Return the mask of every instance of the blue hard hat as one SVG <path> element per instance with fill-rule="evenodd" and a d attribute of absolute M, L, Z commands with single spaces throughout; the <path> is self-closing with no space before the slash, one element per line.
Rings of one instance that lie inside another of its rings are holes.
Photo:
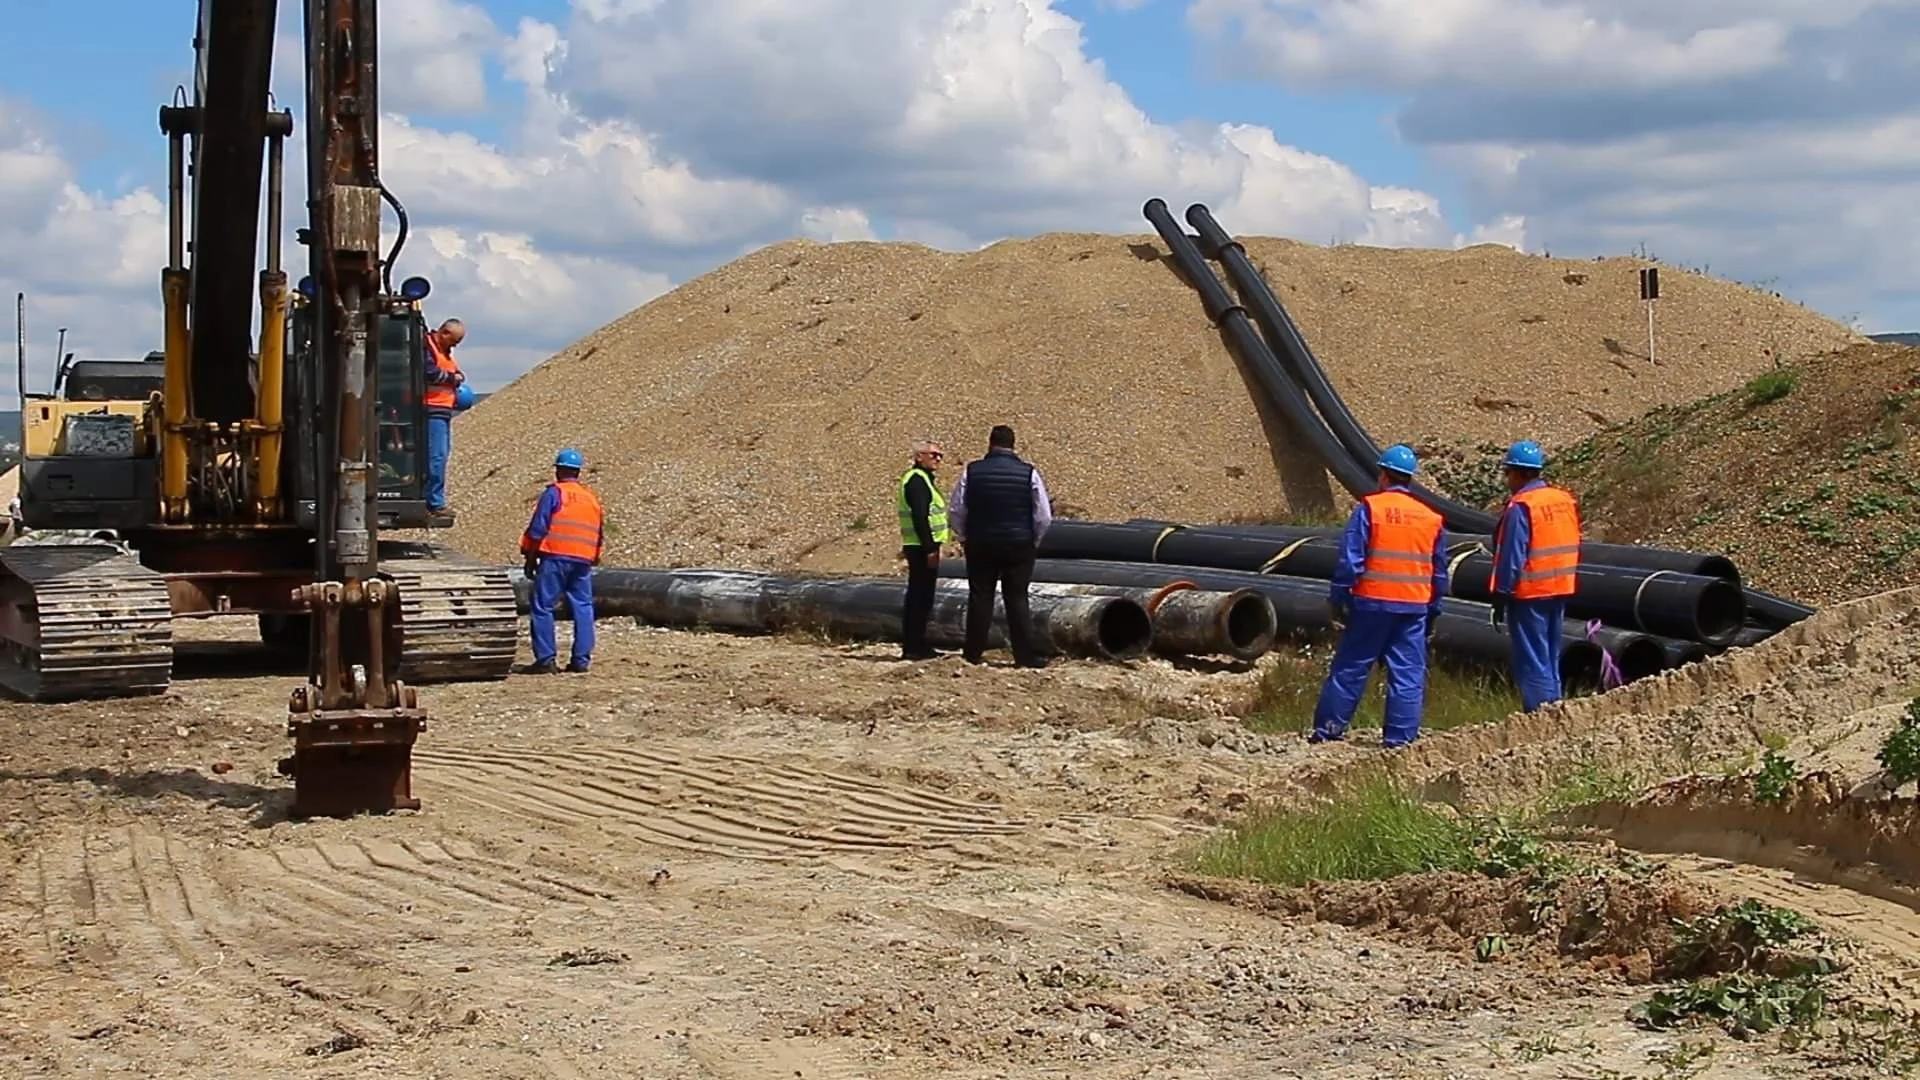
<path fill-rule="evenodd" d="M 1417 470 L 1417 457 L 1411 448 L 1403 444 L 1395 444 L 1384 451 L 1377 463 L 1377 467 L 1412 476 Z"/>
<path fill-rule="evenodd" d="M 1502 465 L 1530 469 L 1543 469 L 1545 465 L 1545 455 L 1538 443 L 1530 440 L 1522 440 L 1513 443 L 1502 462 Z"/>
<path fill-rule="evenodd" d="M 578 470 L 584 467 L 583 457 L 577 450 L 570 448 L 559 450 L 554 461 L 555 467 L 564 467 Z"/>
<path fill-rule="evenodd" d="M 475 393 L 464 383 L 457 387 L 455 394 L 455 411 L 461 411 L 471 408 L 475 402 Z"/>

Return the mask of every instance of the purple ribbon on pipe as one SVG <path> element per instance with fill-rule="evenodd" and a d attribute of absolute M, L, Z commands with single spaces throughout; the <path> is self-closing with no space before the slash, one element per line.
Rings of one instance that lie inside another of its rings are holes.
<path fill-rule="evenodd" d="M 1612 655 L 1597 639 L 1598 632 L 1603 628 L 1604 624 L 1600 619 L 1588 620 L 1585 627 L 1587 639 L 1599 648 L 1601 656 L 1602 682 L 1603 690 L 1610 690 L 1624 685 L 1624 678 Z"/>

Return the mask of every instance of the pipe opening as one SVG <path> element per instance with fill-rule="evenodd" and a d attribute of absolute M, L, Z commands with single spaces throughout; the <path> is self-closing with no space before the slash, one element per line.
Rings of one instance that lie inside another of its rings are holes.
<path fill-rule="evenodd" d="M 1667 667 L 1666 651 L 1655 639 L 1642 635 L 1634 635 L 1627 638 L 1617 649 L 1614 659 L 1625 682 L 1630 683 L 1658 673 Z"/>
<path fill-rule="evenodd" d="M 1600 647 L 1585 641 L 1569 641 L 1562 648 L 1559 659 L 1559 669 L 1564 695 L 1571 696 L 1577 693 L 1599 693 L 1602 689 L 1602 656 Z"/>
<path fill-rule="evenodd" d="M 1702 555 L 1699 564 L 1693 572 L 1699 575 L 1720 578 L 1738 587 L 1742 584 L 1740 575 L 1736 565 L 1730 558 L 1722 555 Z"/>
<path fill-rule="evenodd" d="M 1270 650 L 1278 629 L 1275 613 L 1271 603 L 1256 592 L 1233 598 L 1229 603 L 1226 616 L 1226 637 L 1232 654 L 1241 659 L 1256 658 Z"/>
<path fill-rule="evenodd" d="M 1152 621 L 1144 606 L 1130 599 L 1113 598 L 1112 602 L 1101 605 L 1096 628 L 1099 645 L 1104 655 L 1116 659 L 1128 659 L 1144 655 L 1150 646 L 1152 635 Z"/>
<path fill-rule="evenodd" d="M 1702 588 L 1695 610 L 1696 637 L 1706 645 L 1719 646 L 1729 644 L 1744 627 L 1747 614 L 1747 604 L 1744 591 L 1740 586 L 1726 581 L 1716 581 Z"/>

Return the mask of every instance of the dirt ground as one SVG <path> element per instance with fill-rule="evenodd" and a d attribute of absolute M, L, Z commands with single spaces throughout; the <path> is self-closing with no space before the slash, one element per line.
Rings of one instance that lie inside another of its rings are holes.
<path fill-rule="evenodd" d="M 1622 1017 L 1647 988 L 1577 964 L 1476 962 L 1470 950 L 1383 920 L 1284 914 L 1204 899 L 1168 883 L 1190 845 L 1254 800 L 1298 798 L 1382 752 L 1250 735 L 1231 714 L 1257 672 L 1068 662 L 1041 672 L 892 661 L 888 649 L 652 631 L 607 621 L 594 673 L 423 690 L 434 719 L 414 754 L 420 813 L 299 824 L 284 819 L 290 786 L 275 774 L 292 674 L 262 671 L 259 652 L 217 640 L 183 645 L 175 690 L 158 701 L 0 709 L 0 1071 L 19 1077 L 884 1077 L 1667 1076 L 1688 1046 L 1711 1048 L 1711 1076 L 1772 1076 L 1806 1071 L 1766 1043 L 1639 1031 Z M 1760 733 L 1789 736 L 1823 767 L 1859 770 L 1848 749 L 1920 683 L 1920 596 L 1899 593 L 1832 610 L 1760 647 L 1506 724 L 1433 736 L 1395 760 L 1439 794 L 1542 790 L 1571 763 L 1643 767 L 1648 782 L 1751 758 Z M 1899 882 L 1920 860 L 1900 828 L 1814 859 L 1806 845 L 1908 805 L 1881 797 L 1814 800 L 1748 819 L 1667 786 L 1640 802 L 1594 808 L 1589 828 L 1654 853 L 1705 890 L 1767 897 L 1861 936 L 1889 994 L 1920 984 L 1920 923 Z"/>

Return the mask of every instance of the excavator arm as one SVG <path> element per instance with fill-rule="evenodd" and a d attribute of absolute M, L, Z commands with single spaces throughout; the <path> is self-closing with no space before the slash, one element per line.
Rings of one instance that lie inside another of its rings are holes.
<path fill-rule="evenodd" d="M 414 690 L 398 680 L 401 645 L 399 587 L 379 574 L 375 416 L 378 317 L 388 299 L 380 233 L 382 199 L 389 199 L 378 173 L 377 0 L 305 0 L 305 54 L 309 224 L 303 239 L 309 248 L 320 463 L 316 496 L 317 561 L 315 581 L 297 591 L 297 602 L 312 613 L 308 682 L 291 693 L 288 728 L 296 749 L 282 767 L 296 779 L 296 816 L 419 807 L 410 787 L 410 748 L 427 721 Z"/>

